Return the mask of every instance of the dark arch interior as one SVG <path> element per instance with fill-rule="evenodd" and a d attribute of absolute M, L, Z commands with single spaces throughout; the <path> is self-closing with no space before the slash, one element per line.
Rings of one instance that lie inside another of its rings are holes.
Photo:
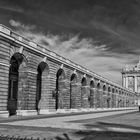
<path fill-rule="evenodd" d="M 111 92 L 111 88 L 109 87 L 108 86 L 108 91 Z"/>
<path fill-rule="evenodd" d="M 7 109 L 9 110 L 9 114 L 12 115 L 16 114 L 17 106 L 17 98 L 18 86 L 18 82 L 19 72 L 18 74 L 19 67 L 22 62 L 24 58 L 24 56 L 23 55 L 19 53 L 15 53 L 11 58 L 10 61 L 9 76 L 9 83 L 8 98 L 8 102 Z"/>
<path fill-rule="evenodd" d="M 95 81 L 91 81 L 90 84 L 90 88 L 94 88 L 95 87 L 94 82 Z"/>
<path fill-rule="evenodd" d="M 70 82 L 71 80 L 70 85 L 70 108 L 71 108 L 73 104 L 72 105 L 72 100 L 76 100 L 74 99 L 72 99 L 72 91 L 74 87 L 75 89 L 75 85 L 77 82 L 77 75 L 73 73 L 70 78 Z"/>
<path fill-rule="evenodd" d="M 63 69 L 59 69 L 56 76 L 58 79 L 65 79 L 65 73 Z"/>
<path fill-rule="evenodd" d="M 97 89 L 100 89 L 100 83 L 97 84 Z"/>
<path fill-rule="evenodd" d="M 115 91 L 113 87 L 112 92 L 113 94 Z"/>
<path fill-rule="evenodd" d="M 86 78 L 84 77 L 83 77 L 81 82 L 82 86 L 86 86 L 87 84 Z"/>
<path fill-rule="evenodd" d="M 59 81 L 60 81 L 65 79 L 65 73 L 63 69 L 59 69 L 56 75 L 56 107 L 55 105 L 57 111 L 59 105 L 58 104 L 58 100 L 59 94 L 58 96 L 59 92 Z"/>
<path fill-rule="evenodd" d="M 37 71 L 42 74 L 42 73 L 45 69 L 46 68 L 49 66 L 44 62 L 41 62 L 38 66 Z"/>
<path fill-rule="evenodd" d="M 42 62 L 38 65 L 37 72 L 37 89 L 36 93 L 37 91 L 36 96 L 36 110 L 40 109 L 38 107 L 39 102 L 41 98 L 41 94 L 42 84 L 42 74 L 46 69 L 47 73 L 49 68 L 47 64 L 48 63 Z"/>
<path fill-rule="evenodd" d="M 76 83 L 77 82 L 77 78 L 76 74 L 72 74 L 71 77 L 71 79 L 70 79 L 72 83 Z"/>
<path fill-rule="evenodd" d="M 103 89 L 103 91 L 106 91 L 106 86 L 104 84 Z"/>

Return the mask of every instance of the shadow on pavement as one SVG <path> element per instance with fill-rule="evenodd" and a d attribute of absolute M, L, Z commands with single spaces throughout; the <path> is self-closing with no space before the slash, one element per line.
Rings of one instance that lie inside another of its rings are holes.
<path fill-rule="evenodd" d="M 21 131 L 25 129 L 30 132 L 32 130 L 37 131 L 35 130 L 39 130 L 41 131 L 48 132 L 52 131 L 54 133 L 56 132 L 57 134 L 57 136 L 53 136 L 54 134 L 52 134 L 52 138 L 52 139 L 49 140 L 140 140 L 140 131 L 140 127 L 137 127 L 129 125 L 119 124 L 102 122 L 98 122 L 94 124 L 88 124 L 90 123 L 84 124 L 82 125 L 84 125 L 86 129 L 84 130 L 76 130 L 70 131 L 66 129 L 55 128 L 46 128 L 34 127 L 16 126 L 4 125 L 0 125 L 0 128 L 8 128 L 9 130 L 14 129 L 18 129 L 22 132 L 24 133 L 26 132 Z M 44 134 L 44 138 L 46 137 L 47 139 L 47 133 L 46 134 L 45 136 Z M 137 133 L 138 131 L 139 133 Z"/>
<path fill-rule="evenodd" d="M 98 123 L 93 125 L 91 124 L 85 124 L 85 128 L 86 126 L 87 130 L 79 130 L 74 132 L 73 134 L 74 134 L 76 139 L 78 138 L 80 140 L 140 140 L 140 127 L 138 127 L 127 125 L 111 123 L 98 122 Z M 65 132 L 62 136 L 58 136 L 51 140 L 76 140 L 71 137 L 71 134 L 67 134 Z M 138 132 L 139 130 L 139 134 Z M 94 130 L 95 129 L 97 130 Z"/>
<path fill-rule="evenodd" d="M 97 122 L 98 123 L 91 125 L 93 124 L 85 124 L 85 127 L 90 130 L 81 130 L 76 132 L 75 134 L 81 137 L 82 135 L 82 139 L 80 140 L 140 140 L 140 127 L 131 126 L 127 125 L 111 123 Z M 139 130 L 139 134 L 138 132 Z"/>
<path fill-rule="evenodd" d="M 140 127 L 129 125 L 124 124 L 112 123 L 102 122 L 98 122 L 94 124 L 84 124 L 84 126 L 88 129 L 90 129 L 95 128 L 95 127 L 100 129 L 101 130 L 107 130 L 114 129 L 115 131 L 115 127 L 117 130 L 118 128 L 123 129 L 124 129 L 125 132 L 126 129 L 129 130 L 137 131 L 137 129 L 140 133 Z"/>

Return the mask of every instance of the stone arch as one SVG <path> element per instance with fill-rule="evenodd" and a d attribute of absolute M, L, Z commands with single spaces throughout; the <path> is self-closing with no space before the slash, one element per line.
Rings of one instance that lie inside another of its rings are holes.
<path fill-rule="evenodd" d="M 38 64 L 37 71 L 37 84 L 36 88 L 37 86 L 36 93 L 36 109 L 37 111 L 42 108 L 43 101 L 41 100 L 43 100 L 42 95 L 44 96 L 44 93 L 45 95 L 48 89 L 48 79 L 49 71 L 49 67 L 47 63 L 43 61 L 42 61 Z"/>
<path fill-rule="evenodd" d="M 111 87 L 109 85 L 108 90 L 108 92 L 111 92 Z"/>
<path fill-rule="evenodd" d="M 107 94 L 106 90 L 107 90 L 106 84 L 104 84 L 103 87 L 103 98 L 102 96 L 103 100 L 103 107 L 106 108 L 107 106 Z"/>
<path fill-rule="evenodd" d="M 118 107 L 121 107 L 121 89 L 119 89 L 118 94 Z"/>
<path fill-rule="evenodd" d="M 86 77 L 83 77 L 81 81 L 81 85 L 83 86 L 87 86 L 87 81 Z"/>
<path fill-rule="evenodd" d="M 108 89 L 107 102 L 107 108 L 110 108 L 111 106 L 111 87 L 109 85 Z"/>
<path fill-rule="evenodd" d="M 115 89 L 113 87 L 112 89 L 112 93 L 115 93 Z"/>
<path fill-rule="evenodd" d="M 124 107 L 125 100 L 124 97 L 125 93 L 122 89 L 122 103 L 121 107 Z"/>
<path fill-rule="evenodd" d="M 118 107 L 118 103 L 119 93 L 118 95 L 119 89 L 116 88 L 115 91 L 115 95 L 116 103 L 116 107 Z"/>
<path fill-rule="evenodd" d="M 104 93 L 106 90 L 106 85 L 104 83 L 103 88 Z"/>
<path fill-rule="evenodd" d="M 101 84 L 102 83 L 98 82 L 96 88 L 97 88 L 96 93 L 96 107 L 99 108 L 101 107 L 101 93 L 102 95 L 101 90 Z"/>
<path fill-rule="evenodd" d="M 119 90 L 119 95 L 121 95 L 121 90 Z"/>
<path fill-rule="evenodd" d="M 83 77 L 81 81 L 81 107 L 83 108 L 87 108 L 88 104 L 88 100 L 87 87 L 87 81 L 86 77 Z"/>
<path fill-rule="evenodd" d="M 90 82 L 90 88 L 95 88 L 95 83 L 92 79 Z"/>
<path fill-rule="evenodd" d="M 115 99 L 116 101 L 115 97 L 115 93 L 114 95 L 115 91 L 114 87 L 112 87 L 111 100 L 111 107 L 114 108 L 115 106 Z"/>
<path fill-rule="evenodd" d="M 74 73 L 72 74 L 70 79 L 71 83 L 77 83 L 77 74 Z"/>
<path fill-rule="evenodd" d="M 9 112 L 10 115 L 15 115 L 17 109 L 24 109 L 25 106 L 26 108 L 27 100 L 27 99 L 25 91 L 27 87 L 26 86 L 28 85 L 27 78 L 28 75 L 27 74 L 28 62 L 26 58 L 22 53 L 16 52 L 11 57 L 10 61 L 9 76 L 9 84 L 8 97 L 7 108 Z"/>
<path fill-rule="evenodd" d="M 77 108 L 77 93 L 78 95 L 77 86 L 77 74 L 73 73 L 72 74 L 70 77 L 70 108 Z"/>
<path fill-rule="evenodd" d="M 94 97 L 95 99 L 94 95 L 95 89 L 94 90 L 95 86 L 95 83 L 92 79 L 90 82 L 90 108 L 94 108 Z"/>
<path fill-rule="evenodd" d="M 101 85 L 99 81 L 97 84 L 97 89 L 101 89 Z"/>
<path fill-rule="evenodd" d="M 59 109 L 63 109 L 64 107 L 64 102 L 63 97 L 64 99 L 63 94 L 65 97 L 65 92 L 64 94 L 66 87 L 66 77 L 65 72 L 63 68 L 61 68 L 57 71 L 56 78 L 56 107 L 55 105 L 56 110 Z"/>

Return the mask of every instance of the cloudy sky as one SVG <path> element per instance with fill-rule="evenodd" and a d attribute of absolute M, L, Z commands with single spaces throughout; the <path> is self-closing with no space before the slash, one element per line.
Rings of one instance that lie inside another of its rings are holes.
<path fill-rule="evenodd" d="M 133 65 L 138 62 L 140 51 L 140 0 L 37 0 L 0 0 L 0 23 L 5 25 L 11 28 L 21 34 L 39 43 L 44 45 L 48 48 L 60 54 L 65 57 L 70 59 L 83 66 L 117 83 L 121 84 L 121 71 L 123 67 L 127 64 L 131 64 Z"/>

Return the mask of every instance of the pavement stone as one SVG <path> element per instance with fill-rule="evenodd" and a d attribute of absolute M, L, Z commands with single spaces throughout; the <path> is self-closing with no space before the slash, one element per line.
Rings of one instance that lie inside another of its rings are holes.
<path fill-rule="evenodd" d="M 120 114 L 134 112 L 137 110 L 124 110 L 126 111 L 122 111 L 106 112 L 97 113 L 87 114 L 80 115 L 66 116 L 59 117 L 47 118 L 26 120 L 23 120 L 10 122 L 0 123 L 3 124 L 12 125 L 21 126 L 25 126 L 42 127 L 58 128 L 75 129 L 81 130 L 85 130 L 87 129 L 84 125 L 80 123 L 75 123 L 71 121 L 81 120 L 92 119 L 96 118 L 105 117 L 107 116 Z"/>

